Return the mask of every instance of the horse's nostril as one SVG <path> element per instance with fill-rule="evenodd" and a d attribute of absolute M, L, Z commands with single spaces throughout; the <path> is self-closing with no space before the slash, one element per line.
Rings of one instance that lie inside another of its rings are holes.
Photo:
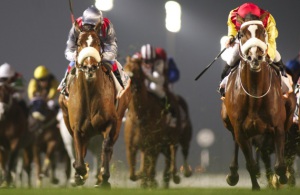
<path fill-rule="evenodd" d="M 262 56 L 258 56 L 258 60 L 260 61 L 264 58 Z"/>

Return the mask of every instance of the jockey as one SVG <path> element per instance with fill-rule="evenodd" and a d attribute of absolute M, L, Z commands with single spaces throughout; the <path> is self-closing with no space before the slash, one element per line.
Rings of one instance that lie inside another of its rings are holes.
<path fill-rule="evenodd" d="M 145 84 L 148 88 L 149 91 L 153 93 L 161 99 L 164 105 L 170 104 L 170 90 L 169 81 L 175 82 L 177 79 L 173 72 L 173 75 L 168 73 L 168 64 L 167 55 L 164 49 L 159 47 L 155 48 L 151 44 L 142 45 L 140 53 L 133 54 L 133 58 L 142 58 L 142 69 L 146 77 Z M 169 120 L 171 126 L 175 125 L 177 120 L 175 115 L 175 111 L 173 109 L 171 105 L 170 106 L 167 120 Z M 173 71 L 175 62 L 172 65 L 172 71 Z M 174 62 L 173 58 L 171 62 Z M 172 78 L 169 77 L 170 74 Z"/>
<path fill-rule="evenodd" d="M 48 107 L 52 110 L 56 108 L 57 103 L 55 103 L 56 98 L 58 93 L 57 92 L 58 82 L 54 76 L 53 74 L 49 73 L 49 71 L 45 66 L 41 65 L 34 70 L 34 78 L 31 79 L 28 86 L 28 97 L 30 101 L 31 102 L 35 100 L 35 98 L 39 97 L 43 98 L 47 101 L 48 105 Z"/>
<path fill-rule="evenodd" d="M 16 99 L 18 103 L 24 111 L 26 115 L 28 114 L 28 110 L 27 105 L 25 99 L 25 82 L 23 76 L 19 73 L 15 71 L 13 67 L 9 64 L 7 63 L 5 63 L 0 66 L 0 81 L 1 83 L 4 82 L 10 85 L 13 89 L 14 90 L 13 94 L 13 98 Z"/>
<path fill-rule="evenodd" d="M 100 22 L 102 23 L 101 30 L 99 34 L 100 39 L 102 44 L 102 53 L 103 57 L 102 62 L 109 65 L 120 84 L 124 90 L 124 86 L 128 78 L 124 74 L 121 64 L 116 60 L 117 54 L 117 40 L 115 31 L 112 24 L 108 18 L 103 18 L 102 12 L 95 7 L 90 5 L 83 13 L 82 17 L 77 18 L 76 20 L 80 27 L 94 26 Z M 67 94 L 65 90 L 66 90 L 66 86 L 67 78 L 68 74 L 72 68 L 75 64 L 76 58 L 76 41 L 78 37 L 78 33 L 75 32 L 74 24 L 69 33 L 68 39 L 66 44 L 65 55 L 66 59 L 70 61 L 70 63 L 68 67 L 64 77 L 59 85 L 58 90 L 63 94 Z"/>
<path fill-rule="evenodd" d="M 224 52 L 221 57 L 227 63 L 222 74 L 222 80 L 226 75 L 226 71 L 232 67 L 237 64 L 240 59 L 239 52 L 238 40 L 233 41 L 237 35 L 241 25 L 237 19 L 237 14 L 243 18 L 247 21 L 248 20 L 253 20 L 253 18 L 257 18 L 259 21 L 259 17 L 266 13 L 267 14 L 263 22 L 263 24 L 267 32 L 268 36 L 267 45 L 268 43 L 268 48 L 267 52 L 270 63 L 275 64 L 281 71 L 283 76 L 286 76 L 284 69 L 285 69 L 285 65 L 283 63 L 280 55 L 276 47 L 276 38 L 278 37 L 278 33 L 275 20 L 271 14 L 267 11 L 260 8 L 256 5 L 252 3 L 245 3 L 240 6 L 230 11 L 227 22 L 228 28 L 228 36 L 222 38 L 221 43 L 222 50 L 225 46 L 228 50 Z M 220 91 L 223 96 L 224 94 L 224 86 L 220 86 Z"/>

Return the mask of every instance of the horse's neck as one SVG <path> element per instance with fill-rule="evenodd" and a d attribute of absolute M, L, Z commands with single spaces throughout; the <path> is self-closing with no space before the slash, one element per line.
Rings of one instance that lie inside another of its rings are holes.
<path fill-rule="evenodd" d="M 244 64 L 240 67 L 239 72 L 240 70 L 240 78 L 243 85 L 246 89 L 247 91 L 258 94 L 262 92 L 266 91 L 269 86 L 270 82 L 270 71 L 267 65 L 265 64 L 262 65 L 261 70 L 262 71 L 256 72 L 250 70 L 250 65 L 246 64 L 246 62 L 244 62 Z"/>

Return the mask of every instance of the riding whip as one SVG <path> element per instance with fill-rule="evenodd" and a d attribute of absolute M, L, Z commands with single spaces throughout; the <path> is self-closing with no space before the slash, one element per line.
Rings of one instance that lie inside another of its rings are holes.
<path fill-rule="evenodd" d="M 226 46 L 223 50 L 222 48 L 222 50 L 215 58 L 201 73 L 194 79 L 197 81 L 210 67 L 221 55 L 227 48 Z M 232 38 L 234 39 L 231 39 L 230 44 L 229 42 L 230 45 L 234 42 L 236 38 Z"/>
<path fill-rule="evenodd" d="M 72 25 L 75 21 L 73 11 L 72 0 L 69 0 L 69 7 L 70 9 L 71 15 Z"/>

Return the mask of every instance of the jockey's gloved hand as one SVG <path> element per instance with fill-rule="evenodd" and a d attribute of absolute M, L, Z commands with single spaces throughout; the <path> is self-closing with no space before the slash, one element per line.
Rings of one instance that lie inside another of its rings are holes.
<path fill-rule="evenodd" d="M 109 61 L 102 61 L 102 65 L 108 70 L 109 73 L 112 69 L 112 63 Z"/>

